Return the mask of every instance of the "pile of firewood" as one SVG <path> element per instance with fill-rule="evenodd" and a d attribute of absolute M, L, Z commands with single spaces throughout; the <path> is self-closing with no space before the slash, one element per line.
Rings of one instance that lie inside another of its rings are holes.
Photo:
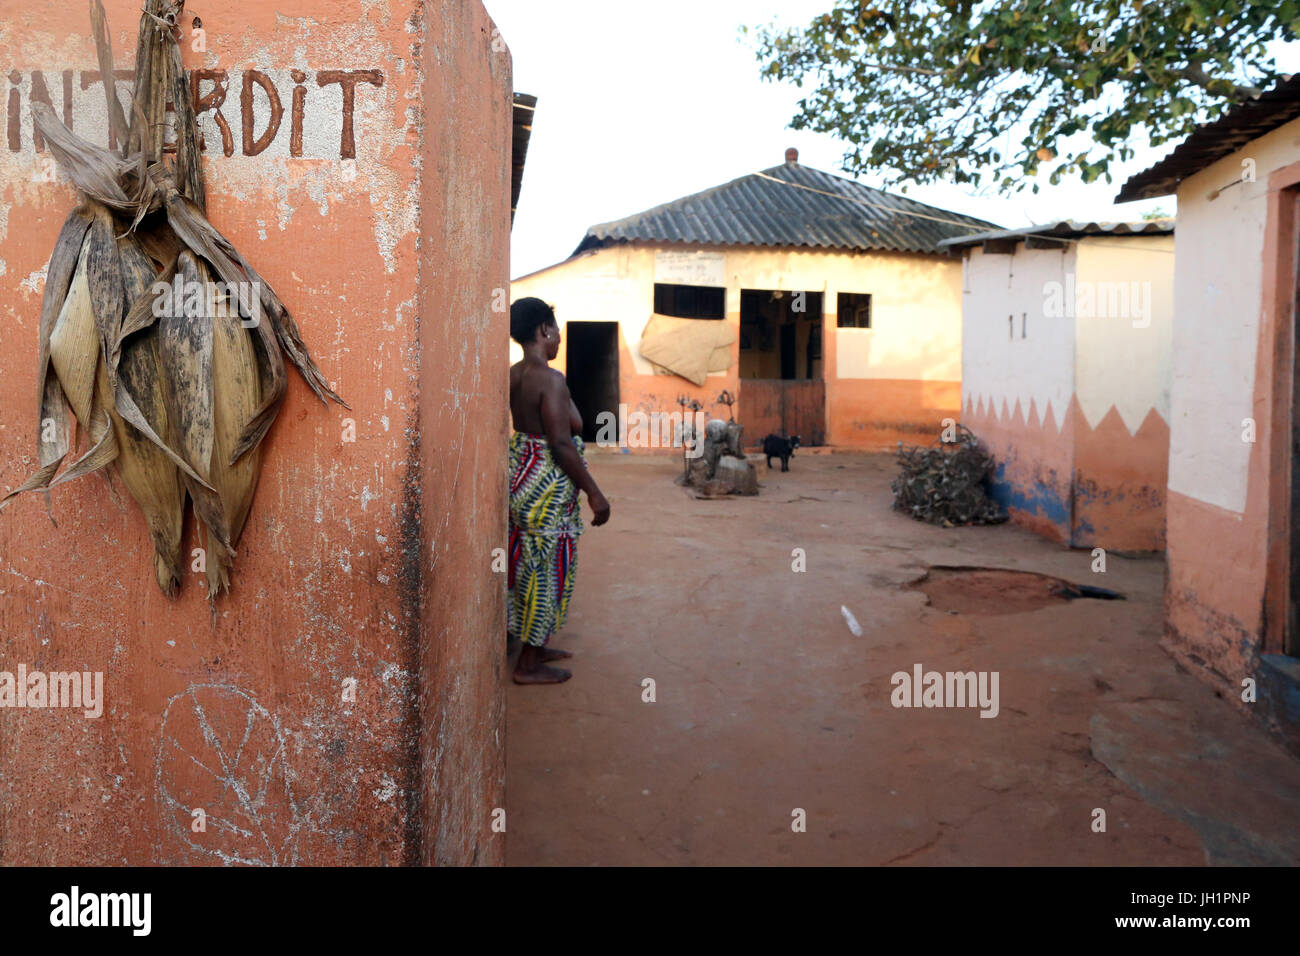
<path fill-rule="evenodd" d="M 989 496 L 987 486 L 994 469 L 994 460 L 969 429 L 959 424 L 955 441 L 938 441 L 928 447 L 905 447 L 899 441 L 897 454 L 902 473 L 891 482 L 895 508 L 919 520 L 948 527 L 999 523 L 1007 520 L 1007 516 Z"/>

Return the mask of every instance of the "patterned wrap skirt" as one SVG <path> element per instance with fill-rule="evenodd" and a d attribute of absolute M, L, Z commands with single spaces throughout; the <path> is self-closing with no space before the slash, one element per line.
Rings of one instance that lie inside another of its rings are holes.
<path fill-rule="evenodd" d="M 574 586 L 578 537 L 583 531 L 579 489 L 557 464 L 545 437 L 513 432 L 509 446 L 509 633 L 529 645 L 543 647 L 553 633 L 563 628 Z M 586 465 L 585 446 L 580 436 L 572 439 Z"/>

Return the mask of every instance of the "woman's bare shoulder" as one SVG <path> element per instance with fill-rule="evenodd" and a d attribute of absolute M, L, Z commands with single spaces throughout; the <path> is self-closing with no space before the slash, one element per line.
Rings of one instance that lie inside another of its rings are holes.
<path fill-rule="evenodd" d="M 547 365 L 532 365 L 521 361 L 512 366 L 510 370 L 512 382 L 522 382 L 528 379 L 535 383 L 535 387 L 553 387 L 558 384 L 565 384 L 566 380 L 563 373 Z"/>

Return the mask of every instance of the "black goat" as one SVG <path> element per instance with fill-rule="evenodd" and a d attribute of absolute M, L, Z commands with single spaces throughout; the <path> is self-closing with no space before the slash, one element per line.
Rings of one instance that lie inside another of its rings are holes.
<path fill-rule="evenodd" d="M 781 471 L 789 471 L 788 462 L 794 451 L 800 444 L 800 437 L 785 438 L 772 433 L 764 438 L 763 447 L 763 452 L 767 460 L 767 468 L 772 468 L 772 457 L 780 458 L 782 464 Z"/>

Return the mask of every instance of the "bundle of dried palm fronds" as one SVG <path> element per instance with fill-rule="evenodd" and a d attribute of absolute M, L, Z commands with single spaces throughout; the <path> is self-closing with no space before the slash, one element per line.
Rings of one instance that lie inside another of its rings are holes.
<path fill-rule="evenodd" d="M 205 531 L 207 594 L 228 588 L 235 547 L 248 517 L 260 470 L 260 444 L 286 396 L 286 353 L 319 398 L 346 404 L 331 390 L 307 351 L 292 316 L 272 288 L 207 220 L 198 133 L 175 30 L 185 0 L 147 0 L 140 24 L 130 124 L 112 82 L 106 83 L 110 126 L 121 153 L 91 145 L 68 130 L 46 104 L 33 104 L 34 121 L 60 165 L 79 190 L 83 202 L 66 219 L 49 263 L 41 313 L 39 361 L 39 471 L 0 502 L 0 509 L 20 492 L 47 489 L 114 464 L 125 486 L 144 512 L 153 541 L 157 581 L 165 593 L 173 594 L 180 581 L 182 529 L 187 496 Z M 113 77 L 113 61 L 102 0 L 91 0 L 91 19 L 102 76 Z M 88 441 L 89 449 L 60 474 L 59 469 L 72 450 L 69 410 Z M 167 137 L 167 103 L 173 104 L 174 137 Z"/>
<path fill-rule="evenodd" d="M 956 440 L 947 442 L 941 440 L 928 447 L 905 447 L 899 442 L 897 451 L 901 474 L 890 483 L 895 496 L 894 507 L 920 520 L 949 527 L 960 525 L 997 523 L 1007 520 L 1007 516 L 988 495 L 986 488 L 994 468 L 994 461 L 970 429 L 958 424 Z"/>

